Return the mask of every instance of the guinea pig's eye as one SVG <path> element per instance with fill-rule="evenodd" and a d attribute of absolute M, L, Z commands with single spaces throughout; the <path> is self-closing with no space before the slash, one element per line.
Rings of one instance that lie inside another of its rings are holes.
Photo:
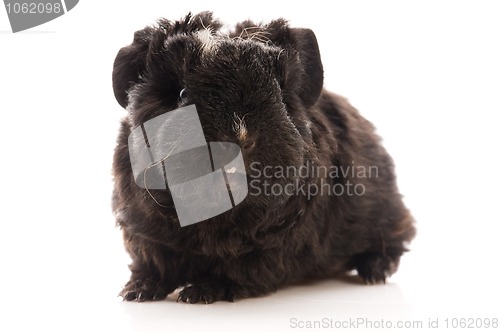
<path fill-rule="evenodd" d="M 188 94 L 187 90 L 188 89 L 184 88 L 180 91 L 179 96 L 179 100 L 185 100 L 187 98 Z"/>

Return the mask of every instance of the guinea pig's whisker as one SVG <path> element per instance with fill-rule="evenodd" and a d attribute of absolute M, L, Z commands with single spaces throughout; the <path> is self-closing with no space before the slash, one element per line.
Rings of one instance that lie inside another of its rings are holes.
<path fill-rule="evenodd" d="M 236 133 L 240 141 L 245 140 L 247 137 L 248 132 L 245 124 L 244 119 L 247 114 L 243 115 L 241 118 L 238 114 L 234 113 L 234 117 L 233 122 L 234 123 L 233 128 L 234 132 Z"/>
<path fill-rule="evenodd" d="M 262 27 L 245 27 L 241 32 L 239 36 L 234 39 L 241 40 L 254 40 L 254 39 L 265 44 L 269 43 L 270 39 L 264 35 L 270 35 L 270 33 L 262 30 Z M 258 31 L 249 32 L 249 30 L 256 30 Z"/>
<path fill-rule="evenodd" d="M 150 197 L 153 199 L 156 204 L 162 207 L 166 207 L 168 206 L 160 204 L 158 201 L 153 195 L 149 189 L 148 187 L 147 180 L 147 174 L 148 170 L 160 164 L 161 163 L 163 167 L 163 173 L 164 179 L 166 179 L 165 169 L 164 162 L 175 150 L 176 148 L 182 140 L 182 138 L 188 134 L 191 130 L 190 128 L 189 130 L 184 133 L 182 133 L 180 138 L 176 141 L 174 145 L 168 154 L 164 157 L 158 161 L 147 166 L 144 171 L 143 176 L 143 180 L 145 188 Z M 167 187 L 167 183 L 165 183 L 166 188 Z"/>
<path fill-rule="evenodd" d="M 213 26 L 212 28 L 209 24 L 208 28 L 207 25 L 206 27 L 201 17 L 200 18 L 200 22 L 204 29 L 207 30 L 211 35 L 213 32 Z"/>
<path fill-rule="evenodd" d="M 281 54 L 286 50 L 282 49 L 281 49 L 278 54 L 277 59 L 279 61 Z"/>
<path fill-rule="evenodd" d="M 248 36 L 249 34 L 247 30 L 256 29 L 261 29 L 261 27 L 247 27 L 243 29 L 240 34 L 236 39 L 244 39 L 243 36 L 243 34 L 246 34 Z"/>

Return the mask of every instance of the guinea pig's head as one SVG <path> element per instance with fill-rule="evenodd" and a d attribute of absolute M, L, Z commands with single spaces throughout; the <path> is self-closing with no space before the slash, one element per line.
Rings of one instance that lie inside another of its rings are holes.
<path fill-rule="evenodd" d="M 323 84 L 323 70 L 316 38 L 312 30 L 290 28 L 285 20 L 279 19 L 264 25 L 257 25 L 249 21 L 238 24 L 234 30 L 225 34 L 220 31 L 221 25 L 208 11 L 174 22 L 161 19 L 155 27 L 147 27 L 135 33 L 132 44 L 123 48 L 118 52 L 113 69 L 113 86 L 116 99 L 122 107 L 126 108 L 131 126 L 135 127 L 161 114 L 192 104 L 196 107 L 207 142 L 230 142 L 238 144 L 241 148 L 249 181 L 260 177 L 262 181 L 253 184 L 262 189 L 263 182 L 284 185 L 294 179 L 287 177 L 279 177 L 263 172 L 264 167 L 301 167 L 311 142 L 305 111 L 313 106 L 319 98 Z M 267 205 L 273 202 L 286 200 L 286 193 L 267 195 L 262 191 L 255 195 L 250 185 L 247 200 L 255 205 Z"/>

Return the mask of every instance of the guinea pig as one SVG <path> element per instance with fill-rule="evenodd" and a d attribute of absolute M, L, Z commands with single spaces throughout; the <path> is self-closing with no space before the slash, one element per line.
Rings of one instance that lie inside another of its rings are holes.
<path fill-rule="evenodd" d="M 309 29 L 290 27 L 286 20 L 278 19 L 265 24 L 244 21 L 231 30 L 222 31 L 222 24 L 208 11 L 176 21 L 161 19 L 156 24 L 135 32 L 132 44 L 120 49 L 114 62 L 112 76 L 115 97 L 127 114 L 121 125 L 113 160 L 114 187 L 112 208 L 122 232 L 126 249 L 132 260 L 130 266 L 131 276 L 120 294 L 127 301 L 163 300 L 180 287 L 177 300 L 190 303 L 228 301 L 269 294 L 282 286 L 313 278 L 332 278 L 355 271 L 367 284 L 383 282 L 396 271 L 401 257 L 416 233 L 414 220 L 404 203 L 397 187 L 393 161 L 381 144 L 373 125 L 359 114 L 344 98 L 323 89 L 323 67 L 315 34 Z M 129 135 L 134 129 L 162 114 L 194 104 L 207 142 L 230 142 L 239 145 L 243 156 L 249 189 L 246 198 L 228 211 L 182 228 L 169 189 L 147 189 L 137 185 L 132 172 Z"/>

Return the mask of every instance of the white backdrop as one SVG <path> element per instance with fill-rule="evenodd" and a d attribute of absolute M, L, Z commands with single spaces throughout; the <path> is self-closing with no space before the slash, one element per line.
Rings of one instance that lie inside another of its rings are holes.
<path fill-rule="evenodd" d="M 341 320 L 364 318 L 398 321 L 422 321 L 424 328 L 437 319 L 441 329 L 455 318 L 500 318 L 498 276 L 499 171 L 500 53 L 500 5 L 494 1 L 329 1 L 329 7 L 318 1 L 276 4 L 270 1 L 231 2 L 181 1 L 107 1 L 81 1 L 71 12 L 55 20 L 22 33 L 11 34 L 5 9 L 0 8 L 0 176 L 0 250 L 1 274 L 0 331 L 77 330 L 165 331 L 178 328 L 187 331 L 199 329 L 281 330 L 296 330 L 294 322 L 326 318 Z M 411 252 L 403 257 L 400 271 L 385 285 L 366 286 L 347 281 L 327 281 L 287 288 L 263 298 L 208 305 L 186 305 L 170 300 L 157 303 L 124 303 L 116 296 L 128 277 L 127 258 L 110 210 L 112 153 L 119 123 L 125 113 L 115 101 L 111 85 L 111 66 L 119 48 L 131 42 L 134 31 L 162 16 L 172 19 L 203 10 L 213 10 L 216 17 L 229 24 L 249 18 L 259 22 L 285 16 L 293 26 L 312 28 L 317 35 L 324 64 L 326 88 L 346 96 L 376 126 L 396 164 L 400 188 L 418 223 L 418 235 Z"/>

